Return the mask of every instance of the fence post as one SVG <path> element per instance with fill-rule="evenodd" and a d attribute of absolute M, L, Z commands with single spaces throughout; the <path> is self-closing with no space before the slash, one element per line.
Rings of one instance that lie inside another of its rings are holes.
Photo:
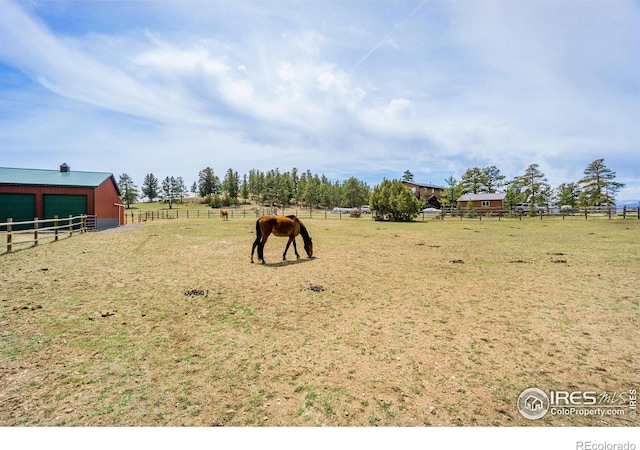
<path fill-rule="evenodd" d="M 69 215 L 69 236 L 71 237 L 73 234 L 73 219 L 72 215 Z"/>
<path fill-rule="evenodd" d="M 54 241 L 58 241 L 59 238 L 58 233 L 58 217 L 56 214 L 54 217 Z"/>
<path fill-rule="evenodd" d="M 7 218 L 7 253 L 11 253 L 12 251 L 12 218 Z"/>
<path fill-rule="evenodd" d="M 88 232 L 87 231 L 87 216 L 88 215 L 84 214 L 82 216 L 82 228 L 81 232 L 84 233 Z"/>
<path fill-rule="evenodd" d="M 34 245 L 38 246 L 38 219 L 36 216 L 34 219 Z"/>

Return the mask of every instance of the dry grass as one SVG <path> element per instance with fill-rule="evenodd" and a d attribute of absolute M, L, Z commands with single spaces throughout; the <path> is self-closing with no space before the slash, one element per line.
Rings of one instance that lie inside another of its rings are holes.
<path fill-rule="evenodd" d="M 265 249 L 266 265 L 248 263 L 255 220 L 179 219 L 150 222 L 114 231 L 87 234 L 0 256 L 0 425 L 127 426 L 231 425 L 236 426 L 373 426 L 638 425 L 621 418 L 547 417 L 535 423 L 520 417 L 515 399 L 524 388 L 621 391 L 640 384 L 638 312 L 639 220 L 573 220 L 432 221 L 408 224 L 382 223 L 369 220 L 304 220 L 314 240 L 315 259 L 280 260 L 286 239 L 271 238 Z"/>

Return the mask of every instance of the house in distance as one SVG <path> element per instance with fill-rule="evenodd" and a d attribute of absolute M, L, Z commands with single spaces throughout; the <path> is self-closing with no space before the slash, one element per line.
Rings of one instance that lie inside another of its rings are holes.
<path fill-rule="evenodd" d="M 431 184 L 420 183 L 411 181 L 401 181 L 405 186 L 410 189 L 415 196 L 419 199 L 425 200 L 426 206 L 439 209 L 441 208 L 441 204 L 439 200 L 443 194 L 444 187 Z"/>
<path fill-rule="evenodd" d="M 27 169 L 19 168 L 0 168 L 0 223 L 5 223 L 9 217 L 13 222 L 32 221 L 36 218 L 41 219 L 65 218 L 84 214 L 96 216 L 96 229 L 100 230 L 124 225 L 124 209 L 120 199 L 120 193 L 114 177 L 112 173 L 72 171 L 65 162 L 58 170 Z"/>

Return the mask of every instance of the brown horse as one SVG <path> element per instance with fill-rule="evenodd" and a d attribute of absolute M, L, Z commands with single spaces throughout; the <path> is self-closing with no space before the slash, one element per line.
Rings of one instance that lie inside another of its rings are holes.
<path fill-rule="evenodd" d="M 220 213 L 223 220 L 228 221 L 229 214 L 228 210 L 224 209 L 221 209 Z"/>
<path fill-rule="evenodd" d="M 311 259 L 313 252 L 312 240 L 306 228 L 295 215 L 282 216 L 268 215 L 259 218 L 256 222 L 256 238 L 252 246 L 251 259 L 251 263 L 253 263 L 253 257 L 256 246 L 258 249 L 258 258 L 263 264 L 265 263 L 263 251 L 268 238 L 272 234 L 276 236 L 289 238 L 283 254 L 283 261 L 286 260 L 286 254 L 291 243 L 293 243 L 294 251 L 297 258 L 301 258 L 297 251 L 295 239 L 298 234 L 302 236 L 304 243 L 304 250 Z"/>

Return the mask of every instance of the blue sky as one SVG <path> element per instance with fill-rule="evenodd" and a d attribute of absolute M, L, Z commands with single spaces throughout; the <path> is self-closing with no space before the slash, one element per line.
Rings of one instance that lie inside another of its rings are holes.
<path fill-rule="evenodd" d="M 203 1 L 1 1 L 0 6 L 0 167 L 56 168 L 64 161 L 76 170 L 128 173 L 141 186 L 144 175 L 182 176 L 190 186 L 201 169 L 210 165 L 220 177 L 231 167 L 242 175 L 252 169 L 308 170 L 340 181 L 354 175 L 373 186 L 385 178 L 399 178 L 407 168 L 420 181 L 444 185 L 448 176 L 460 177 L 468 167 L 496 165 L 508 179 L 522 174 L 529 164 L 538 164 L 552 186 L 579 179 L 588 163 L 600 157 L 626 186 L 617 199 L 640 199 L 640 3 L 628 1 L 475 1 Z"/>

